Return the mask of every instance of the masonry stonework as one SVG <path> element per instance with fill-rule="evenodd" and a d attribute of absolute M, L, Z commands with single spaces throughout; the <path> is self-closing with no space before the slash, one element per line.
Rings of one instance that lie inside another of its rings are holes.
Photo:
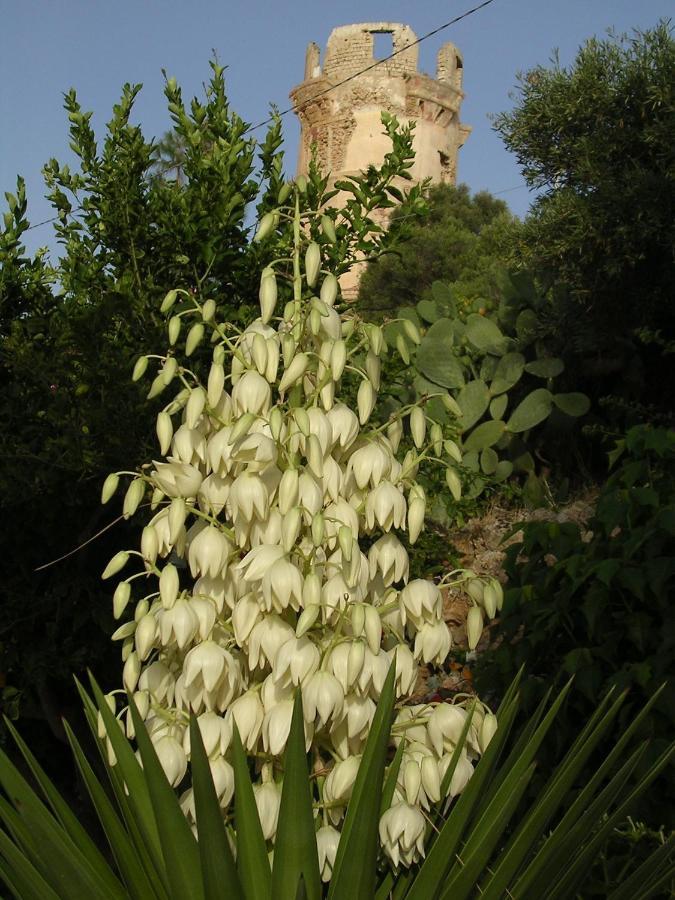
<path fill-rule="evenodd" d="M 430 177 L 433 182 L 455 183 L 458 151 L 472 129 L 460 122 L 463 65 L 461 54 L 453 44 L 445 44 L 438 53 L 436 78 L 418 72 L 418 50 L 415 33 L 406 25 L 391 23 L 368 23 L 343 26 L 333 30 L 328 40 L 322 66 L 319 46 L 311 42 L 306 53 L 304 81 L 292 90 L 291 97 L 301 122 L 301 137 L 297 174 L 306 174 L 313 151 L 322 170 L 335 179 L 356 173 L 371 164 L 379 165 L 390 148 L 379 116 L 384 109 L 404 122 L 415 121 L 414 145 L 416 156 L 411 175 L 418 182 Z M 379 33 L 391 35 L 392 51 L 400 53 L 361 75 L 356 74 L 376 62 L 374 55 L 374 36 Z M 338 83 L 356 75 L 344 85 Z"/>
<path fill-rule="evenodd" d="M 418 71 L 418 50 L 416 34 L 407 25 L 383 22 L 349 25 L 335 28 L 329 36 L 322 65 L 320 47 L 311 42 L 306 51 L 304 81 L 289 94 L 302 125 L 297 174 L 306 174 L 313 154 L 323 172 L 329 175 L 332 182 L 347 175 L 354 175 L 371 165 L 379 165 L 391 148 L 380 119 L 382 110 L 394 114 L 402 123 L 415 122 L 414 141 L 415 159 L 411 172 L 414 181 L 420 182 L 428 178 L 435 183 L 456 184 L 457 154 L 472 129 L 460 122 L 460 107 L 464 94 L 462 88 L 463 63 L 460 51 L 449 42 L 439 50 L 435 78 Z M 398 54 L 362 74 L 358 73 L 374 64 L 374 35 L 383 33 L 391 36 L 392 51 Z M 343 293 L 355 294 L 357 282 L 354 278 L 349 285 L 343 284 Z"/>

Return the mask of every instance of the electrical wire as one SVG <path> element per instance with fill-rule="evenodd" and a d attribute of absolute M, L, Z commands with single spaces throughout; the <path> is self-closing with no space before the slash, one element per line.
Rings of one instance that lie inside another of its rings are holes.
<path fill-rule="evenodd" d="M 278 119 L 292 112 L 297 114 L 320 98 L 326 95 L 379 66 L 391 60 L 400 54 L 405 52 L 460 21 L 474 14 L 494 2 L 496 0 L 486 0 L 418 38 L 414 41 L 400 48 L 384 58 L 376 60 L 364 68 L 316 93 L 303 104 L 297 106 L 291 106 L 246 129 L 243 134 L 249 133 L 274 122 Z"/>
<path fill-rule="evenodd" d="M 241 136 L 248 134 L 276 121 L 292 112 L 298 114 L 321 97 L 326 95 L 379 66 L 391 60 L 400 54 L 420 44 L 462 20 L 467 18 L 495 2 L 495 0 L 484 0 L 479 4 L 439 26 L 381 59 L 376 60 L 366 67 L 316 93 L 308 100 L 298 106 L 292 105 L 260 122 L 245 129 Z M 28 227 L 23 231 L 28 231 L 50 223 L 59 218 L 58 215 Z M 178 163 L 164 171 L 170 171 L 178 167 Z M 510 188 L 496 193 L 504 193 L 517 188 Z"/>

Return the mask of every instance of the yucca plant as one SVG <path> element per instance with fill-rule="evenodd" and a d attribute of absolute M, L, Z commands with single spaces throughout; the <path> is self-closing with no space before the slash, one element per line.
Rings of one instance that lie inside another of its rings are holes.
<path fill-rule="evenodd" d="M 378 853 L 378 829 L 401 833 L 405 850 L 406 823 L 382 818 L 395 787 L 398 760 L 387 756 L 394 711 L 394 666 L 390 667 L 348 807 L 329 884 L 322 883 L 320 872 L 326 850 L 317 845 L 315 777 L 309 770 L 305 746 L 301 691 L 296 692 L 290 735 L 285 755 L 282 799 L 274 855 L 269 857 L 255 800 L 247 758 L 236 728 L 234 732 L 235 828 L 225 826 L 197 720 L 190 723 L 196 827 L 192 830 L 168 781 L 132 698 L 129 705 L 136 728 L 138 759 L 93 678 L 93 700 L 81 689 L 90 726 L 96 737 L 99 720 L 113 747 L 115 764 L 111 766 L 105 740 L 97 738 L 111 787 L 103 786 L 71 728 L 66 728 L 75 758 L 109 847 L 98 846 L 59 794 L 17 732 L 8 724 L 42 795 L 42 800 L 5 754 L 0 754 L 0 781 L 5 794 L 0 800 L 0 874 L 12 896 L 24 900 L 69 900 L 123 898 L 146 900 L 305 898 L 443 900 L 518 898 L 557 900 L 579 896 L 590 866 L 615 826 L 627 816 L 634 800 L 668 763 L 672 747 L 636 785 L 630 779 L 646 745 L 631 746 L 631 739 L 651 704 L 644 709 L 612 747 L 588 781 L 579 787 L 577 776 L 592 754 L 596 754 L 624 699 L 608 695 L 584 727 L 530 809 L 520 804 L 535 767 L 537 752 L 566 695 L 570 685 L 549 705 L 548 697 L 516 738 L 509 736 L 518 705 L 518 679 L 509 687 L 498 713 L 500 726 L 462 794 L 427 824 L 425 861 L 408 869 L 383 868 Z M 610 893 L 610 900 L 642 900 L 666 889 L 675 876 L 675 846 L 672 838 Z M 449 781 L 470 729 L 467 722 L 445 779 Z"/>

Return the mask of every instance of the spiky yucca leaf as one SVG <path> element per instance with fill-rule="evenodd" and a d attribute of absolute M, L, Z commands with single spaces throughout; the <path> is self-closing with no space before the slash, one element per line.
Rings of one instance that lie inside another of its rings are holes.
<path fill-rule="evenodd" d="M 66 732 L 112 853 L 112 865 L 84 830 L 17 733 L 10 728 L 44 799 L 39 796 L 0 750 L 0 821 L 0 876 L 10 895 L 21 900 L 78 900 L 82 897 L 151 900 L 314 898 L 328 895 L 335 900 L 372 896 L 379 900 L 452 900 L 512 896 L 527 900 L 554 900 L 574 896 L 587 869 L 613 829 L 630 811 L 630 805 L 672 758 L 673 747 L 633 787 L 628 785 L 645 745 L 628 747 L 644 715 L 634 720 L 581 790 L 570 796 L 582 767 L 601 744 L 624 699 L 606 698 L 579 735 L 529 811 L 515 813 L 536 764 L 536 754 L 564 697 L 559 696 L 547 711 L 542 705 L 515 741 L 509 735 L 517 708 L 517 682 L 507 692 L 499 712 L 500 726 L 463 793 L 429 827 L 426 860 L 414 870 L 391 871 L 374 851 L 378 820 L 393 795 L 401 755 L 388 759 L 393 702 L 393 668 L 378 708 L 353 794 L 330 887 L 319 882 L 313 827 L 315 798 L 305 755 L 301 696 L 297 700 L 285 760 L 285 778 L 275 864 L 270 867 L 251 786 L 249 764 L 236 732 L 234 738 L 236 865 L 196 722 L 191 723 L 192 773 L 199 841 L 195 841 L 158 761 L 154 748 L 132 704 L 142 767 L 95 682 L 91 683 L 96 702 L 83 692 L 86 713 L 95 735 L 98 714 L 104 723 L 117 761 L 111 766 L 104 746 L 101 755 L 109 775 L 113 796 L 100 782 L 70 728 Z M 675 879 L 675 849 L 671 838 L 613 892 L 615 899 L 647 900 Z"/>

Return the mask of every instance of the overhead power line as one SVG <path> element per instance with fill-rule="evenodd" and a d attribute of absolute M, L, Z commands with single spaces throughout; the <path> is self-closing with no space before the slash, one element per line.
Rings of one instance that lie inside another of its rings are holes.
<path fill-rule="evenodd" d="M 482 3 L 468 10 L 395 51 L 383 58 L 377 60 L 357 72 L 352 74 L 316 93 L 308 100 L 298 106 L 291 106 L 246 129 L 242 134 L 247 134 L 273 122 L 291 112 L 299 113 L 318 99 L 326 95 L 379 66 L 393 59 L 397 56 L 422 43 L 428 39 L 464 19 L 474 14 L 494 2 L 496 0 L 486 0 Z"/>
<path fill-rule="evenodd" d="M 309 100 L 298 106 L 292 105 L 256 124 L 250 126 L 242 132 L 242 136 L 248 134 L 276 121 L 292 112 L 299 113 L 319 98 L 324 96 L 383 64 L 445 30 L 460 21 L 467 18 L 495 2 L 495 0 L 485 0 L 481 3 L 437 27 L 408 44 L 396 50 L 386 57 L 377 60 L 355 73 L 329 86 L 315 94 Z M 57 215 L 28 227 L 25 231 L 31 230 L 50 223 L 59 218 Z M 170 171 L 180 165 L 180 163 L 165 170 Z M 503 193 L 516 188 L 511 188 L 496 193 Z"/>

